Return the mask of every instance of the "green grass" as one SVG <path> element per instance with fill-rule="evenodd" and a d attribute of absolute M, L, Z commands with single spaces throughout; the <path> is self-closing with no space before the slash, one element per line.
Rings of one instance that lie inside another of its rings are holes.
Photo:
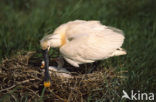
<path fill-rule="evenodd" d="M 27 50 L 25 51 L 34 50 L 40 50 L 39 40 L 48 33 L 52 33 L 55 28 L 61 24 L 71 20 L 79 19 L 88 20 L 100 20 L 103 24 L 119 28 L 123 30 L 125 34 L 125 41 L 123 46 L 127 51 L 128 55 L 121 57 L 117 57 L 113 58 L 103 61 L 103 62 L 120 70 L 128 70 L 128 73 L 126 75 L 128 78 L 122 87 L 127 91 L 134 90 L 140 90 L 143 92 L 156 92 L 156 57 L 155 53 L 156 51 L 156 6 L 156 1 L 152 0 L 99 0 L 35 0 L 14 0 L 14 2 L 9 0 L 3 0 L 0 4 L 0 49 L 0 59 L 14 55 L 19 50 Z"/>

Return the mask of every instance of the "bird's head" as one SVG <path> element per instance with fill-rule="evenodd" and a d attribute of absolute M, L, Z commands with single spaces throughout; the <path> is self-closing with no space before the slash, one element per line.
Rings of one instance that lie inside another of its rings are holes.
<path fill-rule="evenodd" d="M 61 35 L 57 34 L 52 34 L 54 35 L 48 35 L 44 37 L 40 40 L 40 44 L 43 51 L 44 50 L 51 48 L 50 47 L 54 48 L 62 46 L 61 45 Z"/>

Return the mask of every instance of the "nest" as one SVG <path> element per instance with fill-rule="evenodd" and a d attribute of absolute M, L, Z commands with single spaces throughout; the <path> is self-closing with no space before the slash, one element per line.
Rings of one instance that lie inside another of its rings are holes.
<path fill-rule="evenodd" d="M 89 67 L 93 66 L 93 64 L 83 65 L 79 68 L 75 68 L 66 63 L 65 67 L 69 67 L 68 71 L 69 70 L 73 72 L 72 76 L 74 78 L 64 79 L 58 76 L 54 73 L 51 73 L 51 87 L 47 89 L 43 87 L 44 72 L 40 67 L 42 58 L 36 57 L 35 56 L 36 52 L 28 52 L 26 53 L 21 53 L 8 59 L 7 58 L 3 60 L 0 66 L 0 94 L 1 100 L 10 101 L 10 100 L 19 101 L 23 101 L 27 100 L 28 102 L 35 101 L 44 101 L 49 102 L 47 101 L 60 102 L 84 102 L 89 101 L 93 102 L 99 100 L 104 101 L 108 101 L 113 100 L 117 98 L 121 98 L 120 95 L 119 91 L 122 84 L 124 78 L 122 78 L 122 72 L 118 72 L 113 69 L 115 68 L 105 68 L 102 66 L 100 66 L 93 70 L 92 72 L 88 73 L 88 69 L 90 69 Z M 57 63 L 53 61 L 49 61 L 54 65 Z"/>

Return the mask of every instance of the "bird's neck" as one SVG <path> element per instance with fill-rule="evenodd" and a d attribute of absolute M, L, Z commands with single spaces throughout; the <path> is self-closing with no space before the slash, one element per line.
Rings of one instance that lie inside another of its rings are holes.
<path fill-rule="evenodd" d="M 59 35 L 60 39 L 60 46 L 58 47 L 60 47 L 67 43 L 67 39 L 66 35 L 68 34 L 66 34 L 67 26 L 64 24 L 62 25 L 55 30 L 54 33 L 55 34 Z"/>
<path fill-rule="evenodd" d="M 49 40 L 50 46 L 54 48 L 62 47 L 65 43 L 66 45 L 67 40 L 66 39 L 65 33 L 63 33 L 59 34 L 53 35 L 53 39 L 51 40 Z"/>

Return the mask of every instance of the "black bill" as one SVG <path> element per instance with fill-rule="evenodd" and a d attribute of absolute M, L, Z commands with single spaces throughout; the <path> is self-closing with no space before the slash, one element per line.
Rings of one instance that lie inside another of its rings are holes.
<path fill-rule="evenodd" d="M 44 50 L 43 49 L 43 53 L 45 65 L 45 70 L 44 83 L 44 87 L 50 87 L 50 83 L 51 85 L 50 80 L 49 67 L 49 62 L 48 49 Z"/>

